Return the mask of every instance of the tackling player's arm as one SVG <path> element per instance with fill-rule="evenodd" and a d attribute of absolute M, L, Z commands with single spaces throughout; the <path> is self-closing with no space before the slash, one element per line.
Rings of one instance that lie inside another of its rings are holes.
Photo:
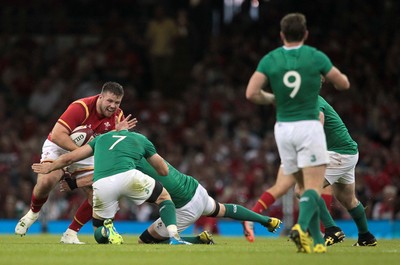
<path fill-rule="evenodd" d="M 78 179 L 70 177 L 65 177 L 59 183 L 60 191 L 63 192 L 68 192 L 73 190 L 77 188 L 91 186 L 93 183 L 93 178 L 92 174 L 87 175 L 82 177 L 79 177 Z"/>
<path fill-rule="evenodd" d="M 264 87 L 268 84 L 268 78 L 262 73 L 257 71 L 255 72 L 254 72 L 250 79 L 246 89 L 246 98 L 250 101 L 256 104 L 271 104 L 275 102 L 275 96 L 271 93 L 264 91 L 263 88 Z"/>
<path fill-rule="evenodd" d="M 169 171 L 168 166 L 160 155 L 156 153 L 157 154 L 152 155 L 151 157 L 147 158 L 147 160 L 151 166 L 155 169 L 160 176 L 167 176 Z"/>
<path fill-rule="evenodd" d="M 62 155 L 57 159 L 51 163 L 34 163 L 32 166 L 33 171 L 36 173 L 47 174 L 55 170 L 64 168 L 64 167 L 68 166 L 77 161 L 84 159 L 93 155 L 93 151 L 92 147 L 88 144 L 85 145 L 75 150 L 68 153 Z"/>

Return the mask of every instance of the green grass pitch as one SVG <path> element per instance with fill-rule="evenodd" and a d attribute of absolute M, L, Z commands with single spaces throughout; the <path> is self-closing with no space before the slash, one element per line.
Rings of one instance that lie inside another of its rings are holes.
<path fill-rule="evenodd" d="M 81 235 L 80 239 L 88 243 L 84 245 L 67 245 L 58 243 L 61 235 L 28 235 L 24 237 L 19 237 L 15 235 L 0 235 L 0 265 L 11 265 L 40 265 L 52 264 L 59 265 L 69 264 L 74 265 L 88 265 L 111 264 L 115 265 L 130 264 L 145 265 L 149 264 L 188 265 L 196 264 L 209 265 L 255 265 L 259 264 L 268 265 L 278 264 L 293 265 L 344 265 L 349 264 L 354 265 L 385 264 L 383 265 L 400 264 L 400 240 L 378 240 L 378 247 L 352 247 L 353 239 L 347 239 L 342 243 L 329 247 L 326 254 L 308 254 L 296 253 L 294 244 L 284 237 L 274 238 L 258 237 L 254 243 L 248 243 L 243 237 L 231 237 L 215 236 L 216 245 L 193 245 L 189 246 L 183 245 L 176 246 L 164 245 L 140 245 L 136 243 L 137 236 L 131 235 L 124 235 L 125 245 L 98 245 L 91 235 Z"/>

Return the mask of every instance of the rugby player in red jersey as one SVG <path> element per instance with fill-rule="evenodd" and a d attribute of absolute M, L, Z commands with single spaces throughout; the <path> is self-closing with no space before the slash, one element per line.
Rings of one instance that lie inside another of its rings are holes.
<path fill-rule="evenodd" d="M 102 134 L 114 130 L 119 123 L 127 123 L 129 128 L 133 128 L 136 124 L 136 119 L 130 119 L 130 115 L 125 118 L 122 111 L 119 107 L 121 103 L 124 93 L 123 87 L 119 84 L 115 82 L 106 82 L 103 86 L 100 94 L 93 96 L 80 99 L 72 102 L 58 120 L 49 134 L 42 147 L 41 163 L 52 162 L 64 153 L 77 149 L 78 147 L 70 137 L 71 132 L 78 126 L 86 126 L 92 129 L 95 135 Z M 46 202 L 50 193 L 66 173 L 62 170 L 58 170 L 47 174 L 38 174 L 36 185 L 33 188 L 31 200 L 30 209 L 27 214 L 20 219 L 15 228 L 15 234 L 24 236 L 31 225 L 38 219 L 41 208 Z M 77 211 L 73 221 L 61 239 L 61 243 L 82 244 L 77 237 L 77 233 L 82 226 L 92 218 L 92 207 L 91 207 L 92 195 L 91 182 L 87 183 L 79 182 L 79 187 L 85 191 L 88 199 L 84 201 Z M 66 178 L 71 189 L 78 188 L 77 179 L 93 173 L 94 160 L 92 156 L 71 165 L 68 169 L 68 173 L 76 178 Z"/>

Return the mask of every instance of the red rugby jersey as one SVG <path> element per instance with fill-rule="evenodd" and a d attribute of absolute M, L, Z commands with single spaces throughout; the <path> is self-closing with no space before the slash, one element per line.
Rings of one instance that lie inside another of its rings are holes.
<path fill-rule="evenodd" d="M 77 127 L 82 125 L 86 125 L 92 129 L 96 135 L 105 133 L 115 129 L 115 116 L 117 116 L 120 122 L 123 118 L 123 112 L 119 107 L 111 117 L 103 117 L 98 114 L 96 110 L 96 102 L 99 96 L 100 95 L 93 96 L 79 99 L 71 103 L 66 110 L 60 117 L 57 122 L 67 128 L 71 132 Z M 51 131 L 48 136 L 48 139 L 51 140 Z"/>

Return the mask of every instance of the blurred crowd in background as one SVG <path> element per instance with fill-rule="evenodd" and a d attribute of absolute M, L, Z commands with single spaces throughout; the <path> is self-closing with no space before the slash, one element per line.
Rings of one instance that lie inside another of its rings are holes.
<path fill-rule="evenodd" d="M 261 1 L 200 0 L 182 1 L 138 1 L 118 0 L 107 6 L 92 0 L 73 0 L 51 4 L 44 0 L 28 1 L 10 1 L 1 5 L 0 18 L 0 217 L 17 219 L 28 210 L 32 190 L 37 176 L 31 172 L 31 164 L 40 160 L 41 146 L 60 115 L 73 100 L 99 93 L 104 82 L 115 81 L 124 85 L 125 93 L 121 106 L 125 114 L 132 114 L 139 122 L 136 128 L 154 142 L 160 154 L 181 171 L 198 179 L 218 201 L 237 203 L 251 208 L 260 194 L 274 182 L 280 162 L 273 134 L 275 115 L 274 106 L 257 106 L 245 100 L 245 87 L 260 58 L 269 51 L 281 45 L 279 37 L 279 20 L 288 12 L 300 11 L 307 16 L 310 35 L 306 43 L 315 46 L 326 53 L 338 67 L 348 75 L 351 82 L 351 91 L 340 93 L 328 84 L 324 84 L 321 93 L 341 116 L 359 146 L 360 158 L 356 171 L 357 196 L 366 207 L 368 219 L 400 220 L 400 55 L 400 3 L 394 0 L 374 1 L 357 0 L 319 1 Z M 85 196 L 78 190 L 63 194 L 55 188 L 44 210 L 48 220 L 71 219 Z M 158 213 L 149 204 L 137 208 L 123 201 L 117 218 L 142 221 L 154 218 Z M 338 219 L 349 219 L 347 212 L 334 199 L 333 216 Z M 282 217 L 282 203 L 278 200 L 267 215 Z"/>

